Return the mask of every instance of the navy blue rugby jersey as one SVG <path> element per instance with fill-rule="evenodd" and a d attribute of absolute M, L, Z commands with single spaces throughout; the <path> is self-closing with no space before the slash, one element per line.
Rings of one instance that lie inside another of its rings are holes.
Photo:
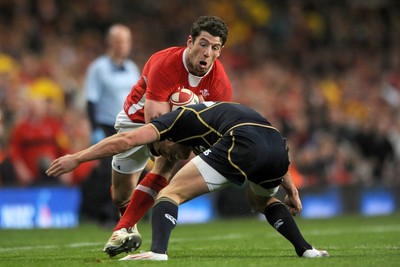
<path fill-rule="evenodd" d="M 191 147 L 195 153 L 203 152 L 217 142 L 224 134 L 237 127 L 249 125 L 271 128 L 276 130 L 269 122 L 269 121 L 254 110 L 238 103 L 226 102 L 203 102 L 199 104 L 185 106 L 174 111 L 165 114 L 155 119 L 151 122 L 158 132 L 160 141 L 167 139 Z"/>

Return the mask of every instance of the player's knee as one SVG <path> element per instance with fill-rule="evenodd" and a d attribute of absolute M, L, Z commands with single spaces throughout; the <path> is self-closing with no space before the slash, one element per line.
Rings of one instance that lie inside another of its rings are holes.
<path fill-rule="evenodd" d="M 246 191 L 246 197 L 250 205 L 253 210 L 258 212 L 263 213 L 265 209 L 270 203 L 274 201 L 275 198 L 270 196 L 264 196 L 256 195 L 248 186 L 248 189 Z"/>
<path fill-rule="evenodd" d="M 112 200 L 115 206 L 119 208 L 125 207 L 128 203 L 129 203 L 131 194 L 126 194 L 114 193 L 113 196 Z"/>
<path fill-rule="evenodd" d="M 115 206 L 119 207 L 125 207 L 130 200 L 131 196 L 133 192 L 133 187 L 128 186 L 124 187 L 120 187 L 112 186 L 111 192 L 112 200 Z"/>
<path fill-rule="evenodd" d="M 158 203 L 166 201 L 171 203 L 177 206 L 179 206 L 180 203 L 177 203 L 175 200 L 168 197 L 160 197 L 155 201 L 155 205 L 159 204 Z"/>
<path fill-rule="evenodd" d="M 264 203 L 260 203 L 252 200 L 253 201 L 249 201 L 251 207 L 254 211 L 262 213 L 266 206 Z"/>
<path fill-rule="evenodd" d="M 124 174 L 113 171 L 112 178 L 111 194 L 113 202 L 117 207 L 124 207 L 129 201 L 133 192 L 135 184 L 136 184 L 140 173 L 130 174 Z"/>
<path fill-rule="evenodd" d="M 182 204 L 183 203 L 188 200 L 187 196 L 178 192 L 178 193 L 169 192 L 168 187 L 167 187 L 160 191 L 158 196 L 157 199 L 170 199 L 170 200 L 178 205 Z"/>

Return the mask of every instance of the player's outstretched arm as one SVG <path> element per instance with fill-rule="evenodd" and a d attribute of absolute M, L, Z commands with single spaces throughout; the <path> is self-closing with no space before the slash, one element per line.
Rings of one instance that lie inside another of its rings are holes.
<path fill-rule="evenodd" d="M 47 175 L 52 176 L 57 176 L 71 171 L 78 167 L 81 163 L 97 159 L 114 155 L 120 153 L 137 146 L 151 143 L 158 140 L 158 133 L 153 126 L 149 124 L 142 127 L 136 130 L 122 133 L 118 133 L 114 135 L 104 139 L 98 143 L 88 148 L 73 154 L 67 155 L 54 160 L 46 172 Z"/>

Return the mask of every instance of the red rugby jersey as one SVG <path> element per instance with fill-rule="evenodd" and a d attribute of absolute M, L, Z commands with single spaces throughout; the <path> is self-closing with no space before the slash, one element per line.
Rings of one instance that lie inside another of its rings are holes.
<path fill-rule="evenodd" d="M 151 100 L 163 102 L 168 102 L 171 94 L 179 88 L 186 88 L 191 90 L 198 95 L 202 95 L 205 101 L 232 101 L 232 87 L 221 62 L 217 59 L 208 73 L 202 77 L 195 76 L 189 73 L 185 66 L 183 57 L 186 47 L 171 47 L 160 51 L 152 55 L 145 65 L 140 79 L 132 88 L 131 92 L 127 97 L 124 106 L 124 110 L 130 119 L 134 122 L 144 123 L 144 104 L 146 98 Z"/>

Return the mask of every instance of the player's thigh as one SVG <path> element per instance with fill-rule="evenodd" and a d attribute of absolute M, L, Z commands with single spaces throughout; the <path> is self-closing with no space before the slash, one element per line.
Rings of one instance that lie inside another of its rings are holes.
<path fill-rule="evenodd" d="M 202 195 L 209 192 L 208 187 L 203 177 L 199 171 L 194 163 L 190 161 L 177 172 L 174 177 L 171 181 L 169 185 L 159 192 L 158 198 L 163 197 L 169 198 L 179 204 L 183 203 L 198 196 Z"/>
<path fill-rule="evenodd" d="M 165 158 L 160 156 L 155 158 L 153 166 L 151 170 L 152 173 L 155 173 L 164 177 L 168 179 L 169 180 L 172 176 L 174 168 L 178 160 L 175 160 L 171 161 Z"/>
<path fill-rule="evenodd" d="M 126 198 L 125 194 L 130 194 L 136 186 L 138 182 L 140 175 L 146 166 L 150 158 L 147 146 L 139 146 L 119 154 L 113 156 L 112 165 L 112 185 L 114 197 L 122 197 Z"/>
<path fill-rule="evenodd" d="M 144 146 L 139 146 L 133 147 L 121 153 L 114 155 L 112 159 L 112 167 L 114 171 L 123 174 L 134 174 L 143 171 L 147 164 L 150 158 L 150 154 L 149 150 L 147 146 L 143 145 Z M 117 117 L 117 121 L 115 127 L 119 132 L 127 132 L 132 131 L 138 129 L 145 124 L 139 123 L 133 123 L 122 110 Z M 137 180 L 135 180 L 133 185 L 137 185 Z"/>

